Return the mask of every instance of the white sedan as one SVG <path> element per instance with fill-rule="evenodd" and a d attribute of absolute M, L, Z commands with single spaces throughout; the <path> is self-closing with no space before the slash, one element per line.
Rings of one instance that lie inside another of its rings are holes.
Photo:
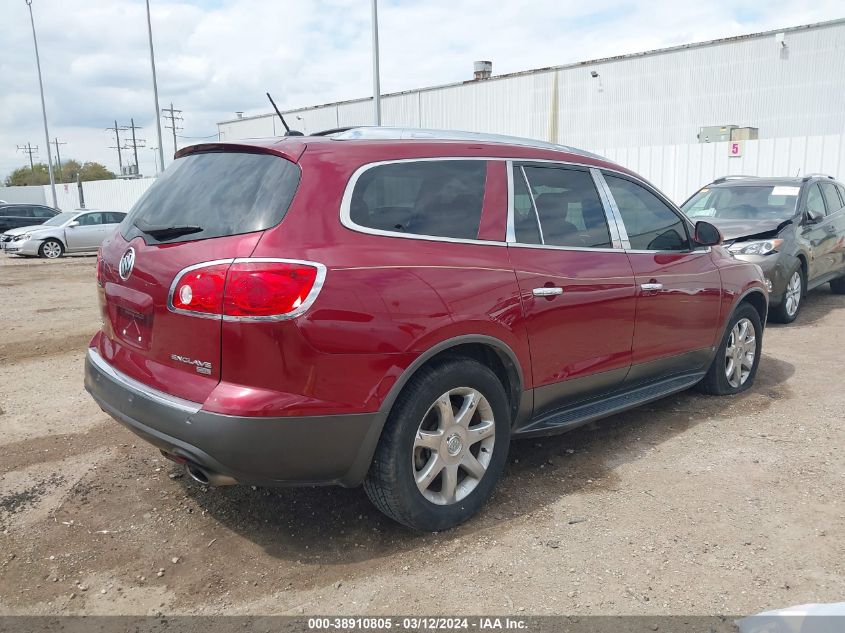
<path fill-rule="evenodd" d="M 65 253 L 95 252 L 106 237 L 110 235 L 122 221 L 126 214 L 122 212 L 95 210 L 78 210 L 73 212 L 63 212 L 42 224 L 12 229 L 0 236 L 0 247 L 9 254 L 28 256 L 38 256 L 52 259 L 60 257 Z"/>

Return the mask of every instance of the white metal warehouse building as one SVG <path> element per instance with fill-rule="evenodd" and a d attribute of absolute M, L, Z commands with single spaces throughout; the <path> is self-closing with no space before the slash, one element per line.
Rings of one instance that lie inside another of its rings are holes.
<path fill-rule="evenodd" d="M 718 176 L 730 173 L 781 175 L 822 171 L 845 179 L 845 19 L 634 54 L 384 95 L 382 99 L 382 125 L 450 129 L 514 135 L 561 143 L 596 152 L 640 172 L 678 201 Z M 373 124 L 372 98 L 366 98 L 285 111 L 287 121 L 308 134 L 330 128 Z M 275 113 L 219 122 L 219 137 L 223 141 L 279 135 L 284 131 Z M 729 125 L 757 128 L 760 140 L 742 141 L 738 156 L 729 157 L 729 142 L 699 143 L 698 136 L 701 127 Z"/>

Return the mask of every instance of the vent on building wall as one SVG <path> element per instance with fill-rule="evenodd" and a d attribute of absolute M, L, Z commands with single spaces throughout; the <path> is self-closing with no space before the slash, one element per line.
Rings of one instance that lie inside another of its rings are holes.
<path fill-rule="evenodd" d="M 492 73 L 492 61 L 475 61 L 474 64 L 474 79 L 477 80 L 487 79 L 491 77 Z"/>

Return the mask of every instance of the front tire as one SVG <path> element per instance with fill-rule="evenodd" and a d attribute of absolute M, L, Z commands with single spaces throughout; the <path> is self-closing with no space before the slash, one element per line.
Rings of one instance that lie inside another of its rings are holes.
<path fill-rule="evenodd" d="M 705 377 L 698 386 L 700 391 L 713 395 L 733 395 L 746 390 L 753 384 L 758 368 L 762 347 L 762 338 L 763 330 L 760 317 L 755 308 L 746 302 L 738 306 L 731 318 L 716 353 L 714 360 Z"/>
<path fill-rule="evenodd" d="M 507 397 L 501 382 L 489 368 L 471 359 L 456 358 L 422 369 L 412 377 L 399 396 L 390 413 L 364 485 L 367 495 L 377 508 L 398 522 L 420 531 L 442 531 L 458 525 L 475 514 L 489 498 L 504 468 L 509 448 L 511 422 Z"/>
<path fill-rule="evenodd" d="M 801 307 L 805 293 L 805 277 L 803 269 L 800 264 L 796 264 L 789 275 L 787 284 L 782 301 L 778 307 L 771 310 L 769 314 L 772 321 L 779 323 L 787 324 L 793 322 L 797 317 Z"/>
<path fill-rule="evenodd" d="M 60 241 L 51 238 L 44 241 L 39 248 L 39 256 L 43 258 L 54 259 L 61 257 L 64 252 L 64 246 Z"/>

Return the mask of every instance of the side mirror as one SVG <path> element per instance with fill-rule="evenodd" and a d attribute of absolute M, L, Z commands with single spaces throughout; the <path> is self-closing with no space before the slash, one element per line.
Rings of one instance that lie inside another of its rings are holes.
<path fill-rule="evenodd" d="M 721 244 L 723 240 L 722 236 L 718 228 L 709 222 L 703 221 L 698 221 L 695 225 L 694 241 L 701 246 L 715 246 Z"/>
<path fill-rule="evenodd" d="M 810 209 L 808 208 L 806 212 L 808 223 L 813 224 L 820 222 L 824 217 L 824 213 L 816 209 Z"/>
<path fill-rule="evenodd" d="M 75 220 L 67 224 L 67 228 L 71 228 L 79 226 L 79 222 Z"/>

